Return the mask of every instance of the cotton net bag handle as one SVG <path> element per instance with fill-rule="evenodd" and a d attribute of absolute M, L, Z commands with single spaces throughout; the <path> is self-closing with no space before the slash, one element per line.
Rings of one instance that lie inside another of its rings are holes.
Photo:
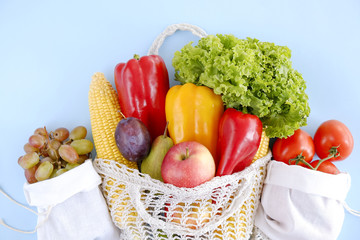
<path fill-rule="evenodd" d="M 189 31 L 196 36 L 200 37 L 201 38 L 208 36 L 207 35 L 205 31 L 199 27 L 194 25 L 183 23 L 179 23 L 181 24 L 174 24 L 167 27 L 154 41 L 148 52 L 148 55 L 158 55 L 159 51 L 159 50 L 165 39 L 169 36 L 173 35 L 176 31 L 180 30 L 185 31 Z"/>

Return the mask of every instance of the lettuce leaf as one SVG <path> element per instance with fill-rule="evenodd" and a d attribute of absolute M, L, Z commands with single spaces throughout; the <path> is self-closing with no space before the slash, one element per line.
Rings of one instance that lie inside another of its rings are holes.
<path fill-rule="evenodd" d="M 261 120 L 269 137 L 286 137 L 292 135 L 295 130 L 306 125 L 310 110 L 308 103 L 308 97 L 305 92 L 306 84 L 300 73 L 292 68 L 290 48 L 283 46 L 278 46 L 273 43 L 265 42 L 250 38 L 240 39 L 232 35 L 219 35 L 210 35 L 205 38 L 200 39 L 196 46 L 191 42 L 175 53 L 172 63 L 175 69 L 175 80 L 185 83 L 189 82 L 199 85 L 204 85 L 213 89 L 215 93 L 221 95 L 227 108 L 234 108 L 243 112 L 257 115 Z"/>

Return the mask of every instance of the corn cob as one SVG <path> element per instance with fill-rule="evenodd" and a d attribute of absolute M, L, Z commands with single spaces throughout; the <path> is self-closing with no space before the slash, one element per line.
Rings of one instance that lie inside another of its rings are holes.
<path fill-rule="evenodd" d="M 253 162 L 254 162 L 259 159 L 267 155 L 267 154 L 269 150 L 269 138 L 266 134 L 264 130 L 262 132 L 260 144 L 258 149 L 252 161 Z"/>
<path fill-rule="evenodd" d="M 118 122 L 122 119 L 117 94 L 115 90 L 112 86 L 109 81 L 107 81 L 103 73 L 96 73 L 92 76 L 92 80 L 90 84 L 89 94 L 88 96 L 92 134 L 98 159 L 99 158 L 114 160 L 125 165 L 130 168 L 137 168 L 137 163 L 129 161 L 123 157 L 117 147 L 114 135 Z"/>

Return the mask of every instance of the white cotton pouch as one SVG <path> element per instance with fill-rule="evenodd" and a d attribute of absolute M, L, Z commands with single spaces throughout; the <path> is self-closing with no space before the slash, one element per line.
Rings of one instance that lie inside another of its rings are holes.
<path fill-rule="evenodd" d="M 344 219 L 344 208 L 343 204 L 350 188 L 351 182 L 350 175 L 346 173 L 342 173 L 334 175 L 312 170 L 296 165 L 290 165 L 277 161 L 272 160 L 268 165 L 260 204 L 255 219 L 255 224 L 268 238 L 276 240 L 306 240 L 310 239 L 315 240 L 328 240 L 337 239 L 342 227 Z"/>
<path fill-rule="evenodd" d="M 25 183 L 24 188 L 24 194 L 29 205 L 38 207 L 38 223 L 36 228 L 37 234 L 39 240 L 73 240 L 85 240 L 102 239 L 106 240 L 119 239 L 120 233 L 118 228 L 113 224 L 104 198 L 99 187 L 101 182 L 101 178 L 94 169 L 90 159 L 79 166 L 61 175 L 51 179 L 31 184 Z"/>

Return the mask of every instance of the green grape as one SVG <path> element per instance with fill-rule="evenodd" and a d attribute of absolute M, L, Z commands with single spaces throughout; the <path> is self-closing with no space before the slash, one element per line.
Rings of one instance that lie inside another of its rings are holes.
<path fill-rule="evenodd" d="M 86 137 L 87 133 L 87 129 L 83 126 L 77 126 L 79 127 L 75 127 L 70 133 L 70 134 L 69 138 L 72 140 L 76 140 L 83 139 Z"/>
<path fill-rule="evenodd" d="M 50 158 L 54 160 L 58 160 L 60 156 L 59 155 L 58 150 L 56 150 L 53 148 L 49 147 L 46 152 Z"/>
<path fill-rule="evenodd" d="M 76 151 L 79 155 L 82 155 L 90 153 L 93 149 L 93 143 L 89 140 L 85 139 L 82 139 L 78 140 L 74 140 L 71 144 L 71 145 Z"/>
<path fill-rule="evenodd" d="M 50 161 L 46 161 L 41 163 L 35 173 L 35 177 L 38 181 L 42 181 L 48 179 L 51 175 L 53 171 L 54 167 L 52 166 L 54 165 L 49 162 Z"/>
<path fill-rule="evenodd" d="M 54 131 L 53 135 L 55 140 L 57 140 L 61 142 L 62 142 L 68 138 L 69 137 L 69 133 L 68 129 L 61 127 L 62 128 L 58 128 Z"/>
<path fill-rule="evenodd" d="M 81 164 L 75 163 L 67 163 L 66 167 L 65 168 L 66 170 L 70 170 L 80 165 Z"/>
<path fill-rule="evenodd" d="M 38 134 L 34 134 L 32 135 L 31 135 L 28 141 L 29 144 L 34 147 L 38 149 L 42 149 L 45 146 L 46 142 L 46 137 Z"/>
<path fill-rule="evenodd" d="M 55 177 L 60 175 L 68 171 L 68 169 L 62 168 L 57 170 L 56 169 L 55 176 Z"/>
<path fill-rule="evenodd" d="M 61 158 L 67 162 L 72 163 L 77 163 L 78 159 L 79 161 L 79 156 L 75 149 L 72 146 L 68 145 L 61 145 L 58 151 Z"/>
<path fill-rule="evenodd" d="M 23 148 L 26 154 L 27 153 L 34 152 L 38 152 L 39 150 L 39 149 L 32 146 L 28 143 L 26 143 Z"/>
<path fill-rule="evenodd" d="M 29 153 L 28 153 L 18 159 L 18 164 L 24 169 L 28 169 L 33 167 L 38 164 L 40 160 L 39 155 L 35 152 L 31 152 Z"/>

